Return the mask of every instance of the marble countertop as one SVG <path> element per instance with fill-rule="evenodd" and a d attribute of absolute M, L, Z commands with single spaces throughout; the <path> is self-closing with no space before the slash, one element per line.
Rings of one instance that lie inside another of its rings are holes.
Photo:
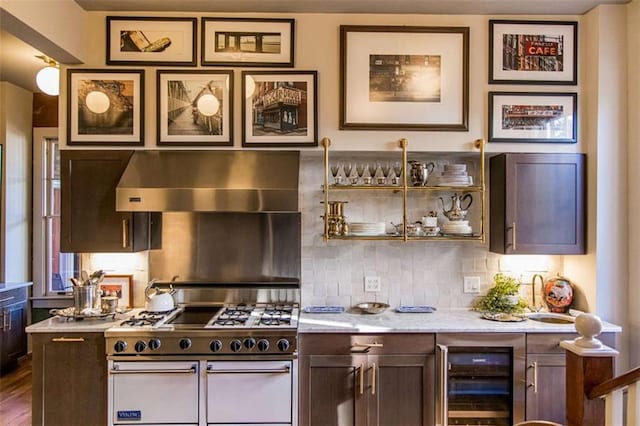
<path fill-rule="evenodd" d="M 8 283 L 0 283 L 0 293 L 2 292 L 30 286 L 34 283 L 30 282 L 10 282 Z"/>
<path fill-rule="evenodd" d="M 26 327 L 26 333 L 71 333 L 94 332 L 103 332 L 107 329 L 118 325 L 124 320 L 132 316 L 137 310 L 132 310 L 125 313 L 115 314 L 115 317 L 110 316 L 102 318 L 83 319 L 79 320 L 71 318 L 67 318 L 56 316 L 52 317 Z"/>
<path fill-rule="evenodd" d="M 299 324 L 299 333 L 349 332 L 376 333 L 411 332 L 441 333 L 454 332 L 479 332 L 558 333 L 576 333 L 574 324 L 558 324 L 527 320 L 519 322 L 501 322 L 482 319 L 481 313 L 469 310 L 438 310 L 433 313 L 398 313 L 390 309 L 380 314 L 359 314 L 346 312 L 338 314 L 326 313 L 301 313 Z M 603 321 L 603 332 L 622 332 L 620 326 Z"/>

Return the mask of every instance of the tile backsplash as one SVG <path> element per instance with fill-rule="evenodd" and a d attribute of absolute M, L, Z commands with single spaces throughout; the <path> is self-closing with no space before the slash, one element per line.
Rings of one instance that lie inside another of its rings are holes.
<path fill-rule="evenodd" d="M 315 153 L 308 153 L 301 156 L 300 197 L 303 230 L 302 253 L 302 306 L 336 305 L 348 307 L 364 301 L 379 301 L 388 303 L 392 306 L 407 305 L 428 305 L 440 308 L 465 308 L 471 306 L 477 295 L 463 293 L 463 276 L 480 276 L 482 294 L 491 286 L 494 274 L 500 271 L 502 256 L 488 251 L 488 244 L 476 241 L 446 242 L 347 241 L 341 240 L 323 241 L 323 194 L 321 186 L 323 179 L 323 157 Z M 384 191 L 371 191 L 364 193 L 349 192 L 345 212 L 348 220 L 386 222 L 402 223 L 402 195 Z M 381 291 L 377 293 L 364 293 L 364 276 L 376 276 L 381 278 Z M 433 197 L 422 211 L 408 211 L 409 221 L 416 221 L 430 209 L 441 211 L 434 206 Z M 549 271 L 560 271 L 562 256 L 552 256 L 548 266 Z M 479 224 L 479 200 L 475 210 L 471 209 L 471 223 Z M 332 191 L 330 200 L 340 200 L 343 195 Z M 530 286 L 523 286 L 521 295 L 529 297 Z"/>

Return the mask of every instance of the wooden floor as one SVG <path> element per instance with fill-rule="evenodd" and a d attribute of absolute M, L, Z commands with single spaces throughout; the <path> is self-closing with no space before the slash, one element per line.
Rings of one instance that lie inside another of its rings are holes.
<path fill-rule="evenodd" d="M 18 368 L 0 378 L 0 426 L 26 426 L 31 424 L 32 381 L 31 376 L 31 357 L 20 360 Z"/>

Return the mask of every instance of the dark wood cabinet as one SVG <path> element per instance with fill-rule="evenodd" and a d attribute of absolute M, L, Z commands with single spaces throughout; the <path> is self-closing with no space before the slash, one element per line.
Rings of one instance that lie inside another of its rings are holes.
<path fill-rule="evenodd" d="M 490 158 L 490 251 L 504 254 L 584 254 L 586 250 L 585 238 L 586 216 L 586 156 L 582 154 L 501 154 Z"/>
<path fill-rule="evenodd" d="M 27 320 L 27 287 L 0 292 L 0 374 L 10 371 L 17 366 L 17 362 L 19 358 L 27 353 L 27 337 L 25 331 Z"/>
<path fill-rule="evenodd" d="M 33 346 L 32 365 L 33 388 L 32 395 L 32 424 L 44 425 L 89 426 L 107 424 L 107 364 L 105 352 L 105 342 L 103 333 L 31 333 Z"/>
<path fill-rule="evenodd" d="M 132 252 L 150 249 L 150 225 L 152 221 L 159 221 L 162 216 L 158 213 L 154 214 L 143 212 L 119 212 L 115 210 L 116 202 L 116 186 L 133 152 L 132 150 L 61 150 L 61 252 Z"/>
<path fill-rule="evenodd" d="M 562 340 L 574 340 L 578 335 L 574 333 L 558 334 L 527 334 L 527 350 L 526 361 L 527 365 L 526 382 L 526 420 L 540 420 L 556 422 L 562 424 L 566 424 L 566 360 L 565 350 L 558 345 Z M 615 347 L 615 333 L 605 333 L 598 337 L 604 344 L 610 347 Z"/>
<path fill-rule="evenodd" d="M 394 425 L 433 425 L 435 421 L 434 337 L 430 334 L 403 335 L 397 334 L 383 336 L 330 334 L 302 334 L 300 338 L 300 425 Z"/>

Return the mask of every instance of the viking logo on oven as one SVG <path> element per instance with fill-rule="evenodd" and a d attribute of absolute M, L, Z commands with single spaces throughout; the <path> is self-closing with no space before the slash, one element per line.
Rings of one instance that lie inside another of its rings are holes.
<path fill-rule="evenodd" d="M 129 410 L 125 411 L 117 411 L 117 420 L 141 420 L 141 411 L 139 410 Z"/>

